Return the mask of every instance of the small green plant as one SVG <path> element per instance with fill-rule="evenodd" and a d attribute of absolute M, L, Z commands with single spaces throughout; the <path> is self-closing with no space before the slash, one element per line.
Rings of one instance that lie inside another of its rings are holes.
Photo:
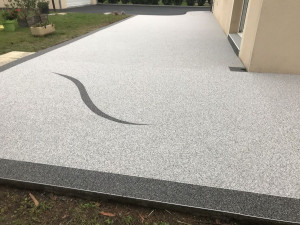
<path fill-rule="evenodd" d="M 39 207 L 35 207 L 33 208 L 35 212 L 40 213 L 40 212 L 44 212 L 53 208 L 54 204 L 52 203 L 48 203 L 44 201 L 43 201 L 37 206 Z"/>
<path fill-rule="evenodd" d="M 131 225 L 133 221 L 133 218 L 130 216 L 128 216 L 124 218 L 124 221 L 126 225 Z"/>
<path fill-rule="evenodd" d="M 1 209 L 0 207 L 0 216 L 2 213 L 3 215 L 6 209 L 6 207 L 2 207 Z"/>
<path fill-rule="evenodd" d="M 80 207 L 84 209 L 94 208 L 97 207 L 96 203 L 92 202 L 87 202 L 89 203 L 84 203 L 80 204 Z"/>
<path fill-rule="evenodd" d="M 113 224 L 113 220 L 109 218 L 105 220 L 105 223 L 108 225 Z"/>
<path fill-rule="evenodd" d="M 32 25 L 32 27 L 42 27 L 46 28 L 47 25 L 51 25 L 54 26 L 54 24 L 53 24 L 48 21 L 44 22 L 42 22 Z"/>

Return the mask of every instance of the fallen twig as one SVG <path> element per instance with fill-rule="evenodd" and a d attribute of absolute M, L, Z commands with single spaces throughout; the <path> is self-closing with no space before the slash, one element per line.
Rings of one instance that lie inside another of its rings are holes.
<path fill-rule="evenodd" d="M 141 222 L 144 223 L 145 218 L 139 213 L 139 217 L 141 218 Z"/>
<path fill-rule="evenodd" d="M 37 207 L 39 205 L 39 201 L 35 198 L 35 196 L 30 193 L 29 194 L 30 197 L 33 201 L 35 206 Z"/>
<path fill-rule="evenodd" d="M 115 214 L 107 212 L 101 211 L 100 214 L 106 216 L 110 217 L 114 217 L 115 215 Z"/>
<path fill-rule="evenodd" d="M 153 210 L 148 214 L 147 218 L 155 211 Z"/>
<path fill-rule="evenodd" d="M 173 214 L 169 211 L 165 209 L 165 211 L 172 215 Z"/>

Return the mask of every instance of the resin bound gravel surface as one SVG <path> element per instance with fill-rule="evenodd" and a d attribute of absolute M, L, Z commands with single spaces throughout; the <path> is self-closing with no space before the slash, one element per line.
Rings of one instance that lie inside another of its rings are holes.
<path fill-rule="evenodd" d="M 0 73 L 0 156 L 8 169 L 11 161 L 15 172 L 2 172 L 1 177 L 22 180 L 22 162 L 31 162 L 30 166 L 50 166 L 59 168 L 65 171 L 73 168 L 80 173 L 101 173 L 125 179 L 141 178 L 149 181 L 154 189 L 160 181 L 173 188 L 204 187 L 213 193 L 217 190 L 222 191 L 239 194 L 256 197 L 234 209 L 219 208 L 217 200 L 206 208 L 257 217 L 296 222 L 300 222 L 299 206 L 300 190 L 300 101 L 300 75 L 262 74 L 229 71 L 229 67 L 243 67 L 211 12 L 190 12 L 180 16 L 136 16 L 39 56 L 18 64 Z M 267 198 L 261 204 L 271 204 L 273 200 L 286 202 L 286 212 L 269 211 L 261 215 L 254 210 L 255 198 Z M 50 175 L 44 167 L 38 176 L 45 177 Z M 150 198 L 159 201 L 160 189 Z M 205 208 L 205 202 L 200 207 L 196 202 L 189 206 Z M 243 210 L 243 205 L 250 205 L 253 209 Z M 145 199 L 152 190 L 144 191 Z M 141 193 L 148 184 L 138 188 Z M 72 188 L 72 182 L 64 185 Z M 133 191 L 129 197 L 136 197 Z M 100 186 L 94 190 L 101 192 Z M 171 199 L 163 201 L 172 203 Z"/>

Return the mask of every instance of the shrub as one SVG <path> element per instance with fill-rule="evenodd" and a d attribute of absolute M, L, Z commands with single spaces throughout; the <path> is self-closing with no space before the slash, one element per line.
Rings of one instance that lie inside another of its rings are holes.
<path fill-rule="evenodd" d="M 49 14 L 49 6 L 48 2 L 38 2 L 37 4 L 37 8 L 38 7 L 41 14 Z"/>
<path fill-rule="evenodd" d="M 206 0 L 197 0 L 198 4 L 198 6 L 203 6 L 205 4 Z"/>
<path fill-rule="evenodd" d="M 104 3 L 106 1 L 104 0 L 98 0 L 98 3 Z"/>
<path fill-rule="evenodd" d="M 188 6 L 194 6 L 195 2 L 194 0 L 186 0 Z"/>
<path fill-rule="evenodd" d="M 159 0 L 152 0 L 152 4 L 154 5 L 158 5 Z"/>
<path fill-rule="evenodd" d="M 108 3 L 113 4 L 117 4 L 118 2 L 118 0 L 108 0 Z"/>
<path fill-rule="evenodd" d="M 48 21 L 46 22 L 40 22 L 36 24 L 32 25 L 32 27 L 42 27 L 46 28 L 47 25 L 51 25 L 54 26 L 54 24 L 53 24 Z"/>
<path fill-rule="evenodd" d="M 173 1 L 174 0 L 162 0 L 162 3 L 165 5 L 172 5 Z"/>
<path fill-rule="evenodd" d="M 208 0 L 208 2 L 211 6 L 213 2 L 213 0 Z"/>
<path fill-rule="evenodd" d="M 129 2 L 129 0 L 121 0 L 122 4 L 128 4 Z"/>
<path fill-rule="evenodd" d="M 36 8 L 37 4 L 37 0 L 8 0 L 8 4 L 9 8 L 18 9 L 21 11 L 18 13 L 18 17 L 22 19 L 26 19 L 27 17 L 31 15 L 35 15 L 37 14 L 37 10 Z"/>
<path fill-rule="evenodd" d="M 11 9 L 13 10 L 7 10 L 3 11 L 2 16 L 4 20 L 13 20 L 17 19 L 18 13 L 15 9 Z"/>
<path fill-rule="evenodd" d="M 177 5 L 182 5 L 183 0 L 174 0 L 174 4 Z"/>

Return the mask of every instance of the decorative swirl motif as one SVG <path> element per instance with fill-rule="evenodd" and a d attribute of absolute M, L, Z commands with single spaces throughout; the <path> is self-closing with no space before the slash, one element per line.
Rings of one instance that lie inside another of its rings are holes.
<path fill-rule="evenodd" d="M 54 71 L 54 73 L 67 79 L 73 82 L 77 87 L 80 93 L 81 97 L 81 98 L 87 107 L 93 112 L 97 115 L 109 120 L 119 123 L 130 125 L 146 125 L 148 124 L 143 124 L 133 123 L 121 120 L 118 119 L 108 115 L 97 108 L 97 106 L 93 103 L 88 94 L 84 85 L 78 80 L 72 77 L 58 73 L 55 73 Z"/>

